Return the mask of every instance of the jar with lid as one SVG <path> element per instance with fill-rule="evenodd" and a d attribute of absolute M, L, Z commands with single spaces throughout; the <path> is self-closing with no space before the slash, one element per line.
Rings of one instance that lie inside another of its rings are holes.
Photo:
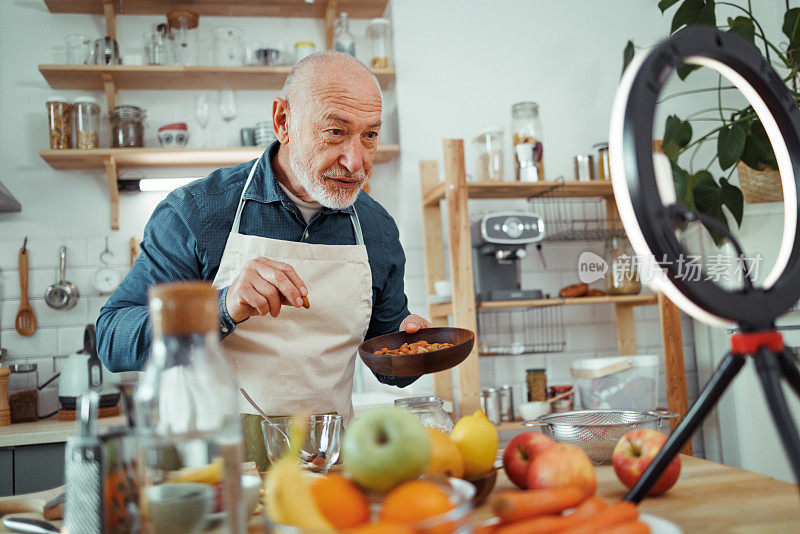
<path fill-rule="evenodd" d="M 430 427 L 438 429 L 448 434 L 452 432 L 454 424 L 450 416 L 444 409 L 444 402 L 441 396 L 423 396 L 421 397 L 416 397 L 397 399 L 394 401 L 394 405 L 407 409 L 416 415 L 424 425 Z"/>
<path fill-rule="evenodd" d="M 12 364 L 8 366 L 10 371 L 7 391 L 11 422 L 11 424 L 38 420 L 38 371 L 37 364 Z"/>
<path fill-rule="evenodd" d="M 609 164 L 608 144 L 607 142 L 595 143 L 592 148 L 596 150 L 597 156 L 596 155 L 597 169 L 596 178 L 600 180 L 611 180 Z"/>
<path fill-rule="evenodd" d="M 222 353 L 219 342 L 219 316 L 216 291 L 209 282 L 187 281 L 153 286 L 149 290 L 149 310 L 152 333 L 152 350 L 134 393 L 134 400 L 138 435 L 136 446 L 137 480 L 141 494 L 146 500 L 163 494 L 161 485 L 170 482 L 180 473 L 191 470 L 218 468 L 223 475 L 219 490 L 210 485 L 196 485 L 192 488 L 202 501 L 219 502 L 219 531 L 234 534 L 246 533 L 244 502 L 241 487 L 242 436 L 236 378 Z M 162 531 L 145 506 L 141 509 L 142 532 L 153 533 Z"/>
<path fill-rule="evenodd" d="M 608 270 L 605 276 L 606 292 L 610 295 L 631 295 L 641 293 L 641 284 L 638 271 L 638 263 L 628 240 L 623 237 L 613 237 L 606 240 L 605 253 L 605 259 L 608 264 Z"/>
<path fill-rule="evenodd" d="M 66 97 L 60 96 L 51 96 L 47 101 L 46 105 L 48 111 L 50 150 L 67 149 L 72 148 L 71 129 L 71 113 L 72 107 Z"/>
<path fill-rule="evenodd" d="M 110 116 L 111 128 L 111 146 L 115 148 L 122 147 L 144 147 L 144 125 L 145 111 L 140 107 L 129 105 L 121 105 L 115 107 Z"/>
<path fill-rule="evenodd" d="M 356 55 L 356 50 L 355 41 L 349 30 L 349 21 L 347 12 L 342 12 L 336 20 L 335 22 L 334 45 L 334 50 L 355 57 Z"/>
<path fill-rule="evenodd" d="M 314 43 L 310 41 L 299 41 L 294 44 L 295 54 L 294 62 L 298 62 L 306 57 L 316 52 L 316 47 Z"/>
<path fill-rule="evenodd" d="M 99 147 L 99 134 L 100 108 L 96 100 L 92 97 L 80 97 L 75 99 L 73 106 L 73 120 L 75 127 L 75 133 L 76 145 L 78 149 L 95 149 Z"/>
<path fill-rule="evenodd" d="M 375 69 L 385 69 L 389 67 L 389 62 L 391 38 L 391 30 L 390 21 L 385 18 L 376 18 L 371 21 L 366 30 L 366 34 L 369 44 L 371 57 L 370 66 Z"/>
<path fill-rule="evenodd" d="M 503 181 L 503 133 L 502 129 L 495 127 L 489 127 L 473 139 L 473 146 L 476 151 L 476 160 L 475 177 L 477 181 Z"/>
<path fill-rule="evenodd" d="M 516 152 L 516 146 L 524 143 L 528 143 L 532 145 L 534 163 L 538 169 L 538 180 L 544 180 L 543 155 L 543 140 L 542 125 L 539 116 L 539 107 L 537 103 L 533 102 L 521 102 L 512 105 L 512 126 L 513 144 Z M 515 160 L 517 171 L 517 179 L 519 179 L 519 161 Z"/>
<path fill-rule="evenodd" d="M 241 66 L 242 62 L 242 30 L 234 27 L 220 27 L 212 30 L 214 64 L 218 66 Z"/>
<path fill-rule="evenodd" d="M 179 65 L 198 65 L 198 44 L 197 29 L 199 21 L 199 15 L 195 11 L 183 9 L 166 12 L 169 30 L 174 37 L 176 52 L 176 63 Z"/>
<path fill-rule="evenodd" d="M 526 378 L 529 402 L 541 401 L 545 401 L 547 397 L 547 386 L 546 369 L 540 368 L 526 369 Z"/>

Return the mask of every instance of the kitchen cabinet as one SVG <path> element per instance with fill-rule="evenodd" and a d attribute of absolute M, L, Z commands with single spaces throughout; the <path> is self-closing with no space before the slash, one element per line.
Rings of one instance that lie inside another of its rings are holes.
<path fill-rule="evenodd" d="M 14 472 L 13 457 L 13 449 L 9 449 L 0 449 L 0 497 L 4 496 L 13 495 Z"/>
<path fill-rule="evenodd" d="M 0 496 L 17 495 L 45 490 L 64 484 L 65 444 L 62 442 L 26 445 L 0 449 Z"/>
<path fill-rule="evenodd" d="M 660 314 L 669 410 L 684 416 L 688 408 L 679 311 L 664 295 L 607 296 L 572 299 L 551 299 L 476 303 L 475 297 L 469 217 L 467 199 L 524 199 L 547 192 L 552 197 L 605 198 L 609 214 L 616 210 L 611 181 L 569 182 L 558 188 L 554 182 L 466 182 L 463 139 L 444 140 L 444 182 L 440 183 L 437 161 L 420 161 L 420 170 L 427 294 L 434 294 L 434 281 L 446 279 L 444 249 L 448 252 L 453 301 L 428 305 L 431 318 L 435 325 L 447 325 L 451 316 L 453 326 L 464 328 L 477 332 L 477 309 L 571 305 L 614 304 L 619 354 L 636 354 L 637 350 L 633 310 L 635 306 L 658 305 Z M 480 374 L 478 362 L 478 341 L 472 352 L 457 368 L 458 400 L 461 414 L 470 413 L 480 407 Z M 434 394 L 454 401 L 452 369 L 434 374 Z M 504 430 L 522 428 L 518 423 L 502 424 L 497 428 Z M 443 215 L 446 222 L 448 249 L 444 246 Z M 691 454 L 691 443 L 682 451 Z"/>
<path fill-rule="evenodd" d="M 248 90 L 281 89 L 292 66 L 246 66 L 224 67 L 215 66 L 39 65 L 39 71 L 51 88 L 73 90 L 104 90 L 109 112 L 118 104 L 118 90 L 146 91 L 161 90 L 204 90 L 221 89 Z M 117 15 L 165 15 L 167 11 L 180 8 L 195 11 L 201 16 L 290 17 L 324 18 L 326 33 L 326 50 L 332 47 L 334 19 L 342 12 L 347 12 L 350 18 L 375 18 L 384 15 L 389 0 L 319 0 L 309 3 L 304 0 L 230 0 L 222 3 L 217 0 L 197 0 L 167 5 L 159 0 L 43 0 L 50 13 L 103 14 L 106 27 L 106 35 L 116 39 Z M 223 167 L 241 163 L 257 157 L 264 151 L 248 147 L 236 148 L 211 148 L 198 150 L 138 149 L 42 150 L 39 155 L 55 169 L 100 168 L 105 169 L 110 203 L 110 225 L 112 230 L 118 230 L 120 224 L 118 182 L 119 169 L 154 166 L 198 166 Z M 394 69 L 370 69 L 384 89 L 394 84 Z M 397 145 L 379 147 L 376 163 L 388 162 L 400 152 Z"/>

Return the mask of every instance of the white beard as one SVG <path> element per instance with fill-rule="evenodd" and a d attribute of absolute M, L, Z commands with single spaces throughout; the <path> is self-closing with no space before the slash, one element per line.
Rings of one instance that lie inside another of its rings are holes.
<path fill-rule="evenodd" d="M 291 169 L 311 198 L 323 206 L 332 209 L 343 209 L 349 207 L 355 202 L 360 191 L 360 186 L 352 190 L 338 189 L 330 189 L 325 186 L 325 178 L 341 178 L 356 179 L 360 181 L 360 185 L 366 181 L 367 176 L 363 169 L 352 173 L 346 171 L 336 170 L 323 172 L 318 179 L 314 176 L 309 164 L 310 160 L 300 150 L 290 151 L 289 157 Z"/>

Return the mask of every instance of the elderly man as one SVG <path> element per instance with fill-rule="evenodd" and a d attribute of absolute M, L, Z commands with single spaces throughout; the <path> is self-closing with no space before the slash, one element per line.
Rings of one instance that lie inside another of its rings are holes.
<path fill-rule="evenodd" d="M 279 97 L 273 101 L 272 117 L 277 140 L 257 160 L 217 171 L 170 194 L 156 209 L 145 229 L 140 258 L 100 312 L 97 326 L 100 357 L 111 371 L 142 369 L 151 346 L 147 318 L 147 288 L 152 284 L 183 279 L 210 279 L 219 290 L 220 333 L 224 352 L 243 386 L 267 413 L 278 415 L 302 410 L 319 413 L 338 412 L 348 422 L 352 415 L 352 384 L 357 346 L 364 339 L 399 330 L 414 332 L 430 323 L 408 312 L 403 280 L 405 259 L 393 218 L 360 188 L 370 174 L 381 126 L 382 96 L 376 79 L 364 65 L 347 55 L 328 52 L 311 55 L 294 66 Z M 415 380 L 378 376 L 378 381 L 403 387 Z M 243 412 L 256 413 L 243 404 Z"/>

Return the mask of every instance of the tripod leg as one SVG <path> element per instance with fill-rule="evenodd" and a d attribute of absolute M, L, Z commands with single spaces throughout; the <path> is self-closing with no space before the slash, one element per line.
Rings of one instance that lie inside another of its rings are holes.
<path fill-rule="evenodd" d="M 787 347 L 782 351 L 776 354 L 781 366 L 781 371 L 784 377 L 799 397 L 800 395 L 800 371 L 798 368 L 798 364 L 792 352 Z"/>
<path fill-rule="evenodd" d="M 728 353 L 718 366 L 705 388 L 701 391 L 697 400 L 691 407 L 686 415 L 668 439 L 659 453 L 655 457 L 631 491 L 626 495 L 625 500 L 632 501 L 638 504 L 652 487 L 666 468 L 717 402 L 729 384 L 741 369 L 745 362 L 745 356 Z"/>
<path fill-rule="evenodd" d="M 757 371 L 775 424 L 792 468 L 796 480 L 800 483 L 800 435 L 787 405 L 781 386 L 781 376 L 782 368 L 777 355 L 764 346 L 757 353 L 755 357 Z"/>

